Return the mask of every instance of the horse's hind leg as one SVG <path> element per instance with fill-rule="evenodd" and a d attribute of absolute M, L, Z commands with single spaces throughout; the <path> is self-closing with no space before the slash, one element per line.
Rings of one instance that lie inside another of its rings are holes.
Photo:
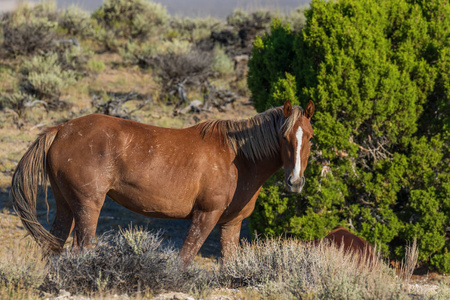
<path fill-rule="evenodd" d="M 100 191 L 88 185 L 84 186 L 78 186 L 70 182 L 60 180 L 63 185 L 60 188 L 61 199 L 68 200 L 64 202 L 60 201 L 60 209 L 61 213 L 57 215 L 56 224 L 65 224 L 59 229 L 55 229 L 55 233 L 61 235 L 65 242 L 73 227 L 74 231 L 73 251 L 77 251 L 80 248 L 90 247 L 90 242 L 94 239 L 97 225 L 98 218 L 106 196 L 106 192 L 103 190 Z M 71 217 L 66 219 L 70 213 Z M 74 227 L 72 224 L 74 219 Z"/>
<path fill-rule="evenodd" d="M 78 199 L 77 204 L 74 209 L 74 217 L 75 221 L 74 234 L 74 249 L 81 248 L 81 249 L 89 247 L 91 243 L 95 236 L 99 215 L 104 202 L 105 201 L 106 193 L 103 195 L 98 195 L 82 199 Z"/>
<path fill-rule="evenodd" d="M 59 188 L 51 178 L 50 178 L 53 194 L 55 198 L 56 208 L 56 215 L 51 228 L 50 233 L 56 237 L 57 237 L 60 243 L 61 251 L 66 241 L 69 236 L 72 229 L 74 220 L 72 211 L 66 200 L 61 192 Z"/>

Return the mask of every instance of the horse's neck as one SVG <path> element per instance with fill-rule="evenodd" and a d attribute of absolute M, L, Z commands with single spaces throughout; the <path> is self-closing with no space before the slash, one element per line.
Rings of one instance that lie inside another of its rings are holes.
<path fill-rule="evenodd" d="M 243 157 L 238 158 L 236 159 L 241 161 L 240 165 L 244 166 L 240 169 L 246 173 L 246 180 L 250 181 L 254 181 L 254 184 L 260 186 L 266 181 L 277 171 L 282 167 L 282 162 L 281 158 L 278 154 L 276 157 L 267 157 L 260 160 L 253 162 Z"/>

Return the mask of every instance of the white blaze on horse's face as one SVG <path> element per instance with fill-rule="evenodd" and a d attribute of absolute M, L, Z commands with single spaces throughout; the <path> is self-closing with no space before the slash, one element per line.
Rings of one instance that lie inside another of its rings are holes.
<path fill-rule="evenodd" d="M 288 188 L 291 192 L 300 193 L 304 187 L 305 181 L 303 174 L 302 174 L 307 162 L 307 155 L 305 160 L 302 164 L 302 158 L 306 153 L 307 151 L 309 155 L 309 149 L 302 149 L 310 145 L 303 145 L 304 131 L 300 124 L 292 133 L 289 138 L 291 146 L 287 148 L 291 148 L 290 154 L 286 157 L 290 157 L 287 161 L 287 165 L 285 164 L 286 179 L 286 183 Z"/>
<path fill-rule="evenodd" d="M 298 108 L 293 108 L 289 100 L 284 103 L 283 110 L 286 122 L 289 122 L 289 130 L 285 132 L 282 141 L 281 139 L 282 148 L 281 153 L 283 164 L 285 170 L 286 182 L 288 189 L 292 192 L 300 193 L 305 185 L 305 181 L 304 172 L 307 165 L 311 145 L 310 140 L 313 135 L 313 130 L 310 122 L 314 112 L 314 103 L 310 100 L 304 112 L 299 112 Z"/>
<path fill-rule="evenodd" d="M 296 139 L 297 143 L 295 161 L 295 165 L 292 176 L 293 174 L 292 182 L 296 182 L 300 179 L 301 165 L 301 155 L 300 157 L 301 149 L 302 145 L 303 131 L 301 126 L 299 126 L 296 133 Z"/>

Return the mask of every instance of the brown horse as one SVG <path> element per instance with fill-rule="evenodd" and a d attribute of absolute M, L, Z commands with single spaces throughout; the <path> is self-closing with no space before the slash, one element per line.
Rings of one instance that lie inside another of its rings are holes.
<path fill-rule="evenodd" d="M 251 215 L 262 184 L 274 173 L 284 165 L 287 187 L 294 192 L 301 192 L 305 182 L 303 174 L 307 164 L 313 132 L 310 121 L 314 111 L 314 104 L 310 100 L 304 112 L 287 101 L 283 107 L 271 109 L 250 119 L 237 121 L 223 120 L 207 121 L 186 129 L 167 129 L 97 114 L 81 117 L 48 129 L 40 135 L 27 151 L 19 163 L 12 179 L 12 191 L 14 206 L 26 229 L 43 248 L 50 253 L 59 252 L 74 228 L 74 249 L 86 247 L 94 237 L 100 211 L 107 195 L 119 204 L 133 211 L 150 217 L 184 219 L 191 219 L 192 223 L 180 252 L 181 259 L 186 264 L 192 260 L 215 225 L 220 224 L 222 256 L 226 256 L 231 247 L 238 243 L 242 220 Z M 39 186 L 46 186 L 48 177 L 56 200 L 56 216 L 50 231 L 46 231 L 36 218 L 36 199 Z"/>
<path fill-rule="evenodd" d="M 341 227 L 339 227 L 326 235 L 322 240 L 316 240 L 309 242 L 315 245 L 320 245 L 321 243 L 325 243 L 334 246 L 339 249 L 342 248 L 344 252 L 353 255 L 357 255 L 357 262 L 359 265 L 366 264 L 373 265 L 376 261 L 377 256 L 375 249 L 372 245 L 362 238 L 352 233 L 348 229 Z"/>

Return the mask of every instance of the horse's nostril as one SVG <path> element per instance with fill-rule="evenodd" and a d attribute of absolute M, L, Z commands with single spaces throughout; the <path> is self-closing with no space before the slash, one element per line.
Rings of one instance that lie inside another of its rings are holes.
<path fill-rule="evenodd" d="M 288 186 L 292 186 L 293 184 L 291 180 L 292 178 L 293 177 L 289 176 L 286 182 Z"/>

